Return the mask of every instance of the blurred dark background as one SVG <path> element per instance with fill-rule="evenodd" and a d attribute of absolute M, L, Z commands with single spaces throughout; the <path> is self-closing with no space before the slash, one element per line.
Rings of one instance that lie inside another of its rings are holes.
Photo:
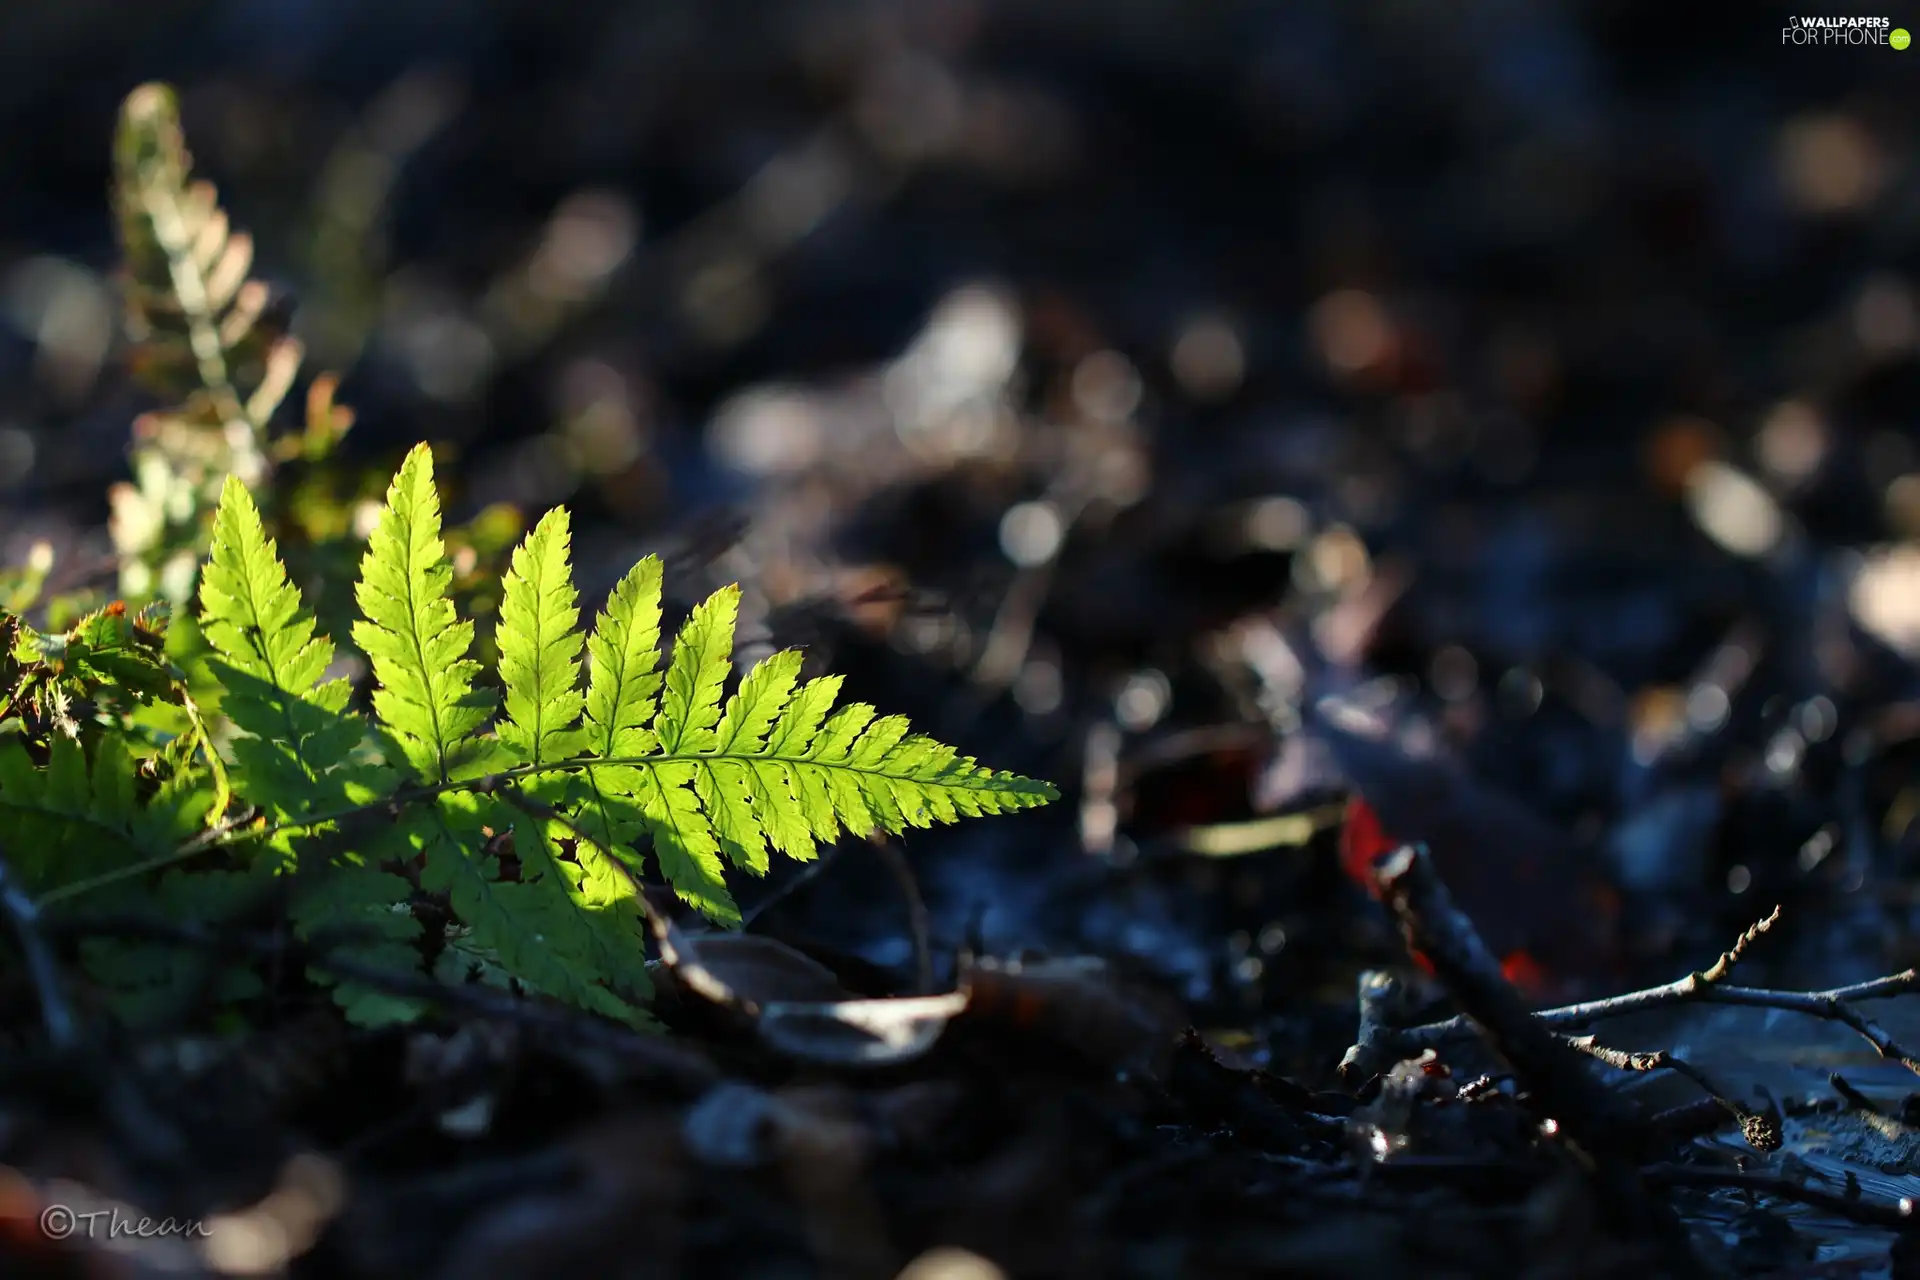
<path fill-rule="evenodd" d="M 0 464 L 8 557 L 38 537 L 94 549 L 139 400 L 121 374 L 106 166 L 114 109 L 140 80 L 177 82 L 195 157 L 288 295 L 315 368 L 341 369 L 369 467 L 433 439 L 463 515 L 489 503 L 574 506 L 588 593 L 659 544 L 706 548 L 710 580 L 744 578 L 762 640 L 816 644 L 864 690 L 1000 764 L 1067 780 L 1072 802 L 1042 843 L 1128 849 L 1162 828 L 1241 818 L 1311 791 L 1229 752 L 1108 814 L 1085 797 L 1114 725 L 1132 748 L 1180 730 L 1259 721 L 1262 695 L 1214 640 L 1235 620 L 1283 601 L 1334 661 L 1387 676 L 1417 739 L 1458 750 L 1479 777 L 1610 856 L 1614 878 L 1657 896 L 1706 892 L 1736 921 L 1777 881 L 1829 875 L 1853 893 L 1874 873 L 1858 824 L 1905 841 L 1904 781 L 1838 790 L 1840 729 L 1915 693 L 1904 657 L 1920 645 L 1920 477 L 1911 407 L 1920 384 L 1920 184 L 1912 158 L 1920 50 L 1782 45 L 1785 14 L 1746 6 L 1374 2 L 830 3 L 340 0 L 227 3 L 14 0 L 0 9 Z M 1226 969 L 1256 979 L 1273 884 L 1260 883 Z M 1170 953 L 1123 911 L 1104 948 Z"/>
<path fill-rule="evenodd" d="M 317 361 L 346 368 L 367 435 L 398 443 L 429 435 L 470 447 L 478 467 L 537 455 L 526 500 L 573 495 L 533 443 L 617 383 L 649 480 L 606 492 L 613 517 L 644 524 L 730 487 L 700 455 L 703 429 L 729 395 L 764 380 L 835 381 L 899 355 L 944 295 L 975 280 L 1010 289 L 1025 355 L 1080 345 L 1119 351 L 1145 384 L 1157 444 L 1205 453 L 1222 436 L 1320 421 L 1339 443 L 1365 433 L 1467 440 L 1496 481 L 1549 483 L 1638 462 L 1623 444 L 1689 413 L 1746 442 L 1785 398 L 1811 397 L 1842 440 L 1864 446 L 1903 422 L 1912 333 L 1914 60 L 1888 49 L 1781 47 L 1783 16 L 1742 6 L 1474 3 L 572 3 L 298 0 L 215 3 L 24 0 L 0 14 L 0 242 L 9 324 L 0 355 L 5 484 L 21 498 L 95 501 L 128 409 L 102 347 L 98 274 L 112 265 L 105 145 L 120 96 L 147 77 L 182 86 L 190 141 L 275 279 L 295 293 Z M 1823 514 L 1861 536 L 1878 513 L 1848 503 Z"/>

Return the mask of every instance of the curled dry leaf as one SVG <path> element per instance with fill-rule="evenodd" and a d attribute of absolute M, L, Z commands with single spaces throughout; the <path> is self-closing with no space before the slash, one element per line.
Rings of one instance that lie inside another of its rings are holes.
<path fill-rule="evenodd" d="M 837 1066 L 886 1066 L 912 1061 L 929 1052 L 950 1023 L 961 1016 L 986 1029 L 1056 1044 L 1100 1065 L 1159 1074 L 1184 1022 L 1176 1005 L 1120 983 L 1100 960 L 1078 957 L 1028 961 L 986 960 L 963 969 L 958 989 L 943 994 L 899 997 L 856 998 L 820 963 L 776 940 L 752 935 L 687 933 L 660 912 L 652 912 L 653 929 L 665 969 L 685 992 L 746 1018 L 766 1045 L 797 1060 Z"/>
<path fill-rule="evenodd" d="M 944 995 L 864 999 L 855 998 L 823 964 L 774 939 L 744 934 L 687 934 L 662 913 L 652 913 L 662 965 L 685 991 L 748 1018 L 764 1042 L 792 1058 L 833 1065 L 889 1065 L 913 1060 L 930 1050 L 949 1021 L 967 1007 L 970 995 L 964 988 Z"/>
<path fill-rule="evenodd" d="M 941 995 L 850 1000 L 826 1003 L 780 1002 L 763 1007 L 758 1027 L 762 1040 L 791 1056 L 817 1062 L 845 1065 L 890 1065 L 917 1059 L 932 1048 L 950 1021 L 968 1008 L 970 996 L 965 988 Z"/>
<path fill-rule="evenodd" d="M 668 921 L 656 934 L 663 966 L 683 989 L 713 1003 L 740 1011 L 754 1018 L 769 1004 L 836 1002 L 853 996 L 826 966 L 779 941 L 759 935 L 724 933 L 690 934 Z"/>

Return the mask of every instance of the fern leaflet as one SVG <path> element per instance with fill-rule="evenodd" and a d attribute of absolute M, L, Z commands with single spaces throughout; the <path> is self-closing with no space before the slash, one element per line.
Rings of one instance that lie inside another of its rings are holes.
<path fill-rule="evenodd" d="M 375 713 L 421 781 L 433 784 L 484 774 L 492 758 L 491 743 L 478 735 L 492 710 L 492 697 L 472 686 L 481 666 L 466 655 L 473 642 L 473 624 L 458 618 L 448 590 L 452 575 L 440 537 L 441 517 L 429 448 L 424 443 L 411 450 L 392 483 L 363 560 L 355 595 L 363 616 L 354 626 L 354 640 L 371 661 L 378 686 L 373 696 Z"/>
<path fill-rule="evenodd" d="M 584 638 L 576 628 L 578 613 L 568 559 L 569 523 L 566 511 L 558 507 L 548 514 L 515 552 L 506 578 L 497 634 L 506 718 L 498 727 L 499 738 L 526 764 L 544 764 L 576 756 L 584 748 L 584 737 L 576 727 L 585 701 L 578 689 L 580 651 Z"/>

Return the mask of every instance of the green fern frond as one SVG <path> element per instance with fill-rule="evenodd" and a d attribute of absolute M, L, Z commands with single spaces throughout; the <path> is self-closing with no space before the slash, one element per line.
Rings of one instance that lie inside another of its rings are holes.
<path fill-rule="evenodd" d="M 714 729 L 721 717 L 720 700 L 729 666 L 740 595 L 737 585 L 722 589 L 694 609 L 677 637 L 667 676 L 663 704 L 654 729 L 662 751 L 668 757 L 711 749 Z"/>
<path fill-rule="evenodd" d="M 635 764 L 599 765 L 580 771 L 573 788 L 575 834 L 598 855 L 621 862 L 636 876 L 643 870 L 632 844 L 649 831 L 664 875 L 683 898 L 717 920 L 736 923 L 740 916 L 723 878 L 713 831 L 685 788 L 694 773 L 690 764 Z M 585 706 L 586 748 L 594 758 L 635 760 L 653 753 L 658 741 L 649 725 L 656 717 L 661 686 L 660 653 L 662 562 L 651 555 L 634 566 L 615 587 L 589 638 L 590 674 Z"/>
<path fill-rule="evenodd" d="M 403 972 L 418 967 L 421 957 L 416 945 L 423 931 L 410 906 L 412 887 L 406 879 L 368 864 L 358 857 L 328 866 L 324 873 L 300 884 L 289 908 L 296 932 L 303 940 L 328 942 L 327 953 L 388 971 Z M 365 1027 L 412 1020 L 424 1012 L 424 1005 L 349 980 L 335 984 L 323 964 L 309 967 L 309 975 L 323 985 L 333 985 L 333 996 L 350 1021 Z"/>
<path fill-rule="evenodd" d="M 837 708 L 839 677 L 801 681 L 801 655 L 782 651 L 755 665 L 726 697 L 741 592 L 729 586 L 692 609 L 661 672 L 661 562 L 649 556 L 619 582 L 588 636 L 580 632 L 567 513 L 551 511 L 519 545 L 502 580 L 498 646 L 504 712 L 488 733 L 493 701 L 471 656 L 473 625 L 455 610 L 430 450 L 414 448 L 393 480 L 361 564 L 355 639 L 372 661 L 374 722 L 353 713 L 346 683 L 325 678 L 335 651 L 292 584 L 244 484 L 226 482 L 199 591 L 199 627 L 232 733 L 222 738 L 235 797 L 262 819 L 229 845 L 246 860 L 192 873 L 171 865 L 224 844 L 203 829 L 208 803 L 226 803 L 220 756 L 194 701 L 179 693 L 190 732 L 162 743 L 144 766 L 121 730 L 47 736 L 42 766 L 18 737 L 0 740 L 0 831 L 31 885 L 58 901 L 97 888 L 137 898 L 149 873 L 166 866 L 157 899 L 166 911 L 205 921 L 249 884 L 269 890 L 286 874 L 294 932 L 322 949 L 310 971 L 358 1023 L 412 1018 L 420 1007 L 329 976 L 326 957 L 341 954 L 382 968 L 420 964 L 416 892 L 443 896 L 451 911 L 436 969 L 447 980 L 505 981 L 633 1023 L 648 992 L 639 887 L 646 844 L 660 873 L 684 900 L 724 924 L 740 922 L 725 867 L 764 875 L 774 852 L 804 860 L 844 832 L 896 831 L 1041 804 L 1056 797 L 1048 784 L 991 771 L 860 703 Z M 124 640 L 155 656 L 162 616 L 107 611 L 62 636 L 16 642 L 15 696 L 29 667 L 47 674 L 98 661 Z M 88 962 L 108 985 L 177 989 L 179 969 L 138 949 L 93 948 Z M 396 822 L 349 823 L 391 807 Z M 414 785 L 393 785 L 402 766 Z"/>
<path fill-rule="evenodd" d="M 787 852 L 809 841 L 830 842 L 843 830 L 862 835 L 878 829 L 892 833 L 985 814 L 1011 812 L 1050 802 L 1058 793 L 1047 784 L 987 769 L 930 738 L 909 734 L 905 717 L 878 717 L 871 706 L 854 702 L 821 719 L 839 690 L 837 676 L 807 682 L 790 700 L 784 694 L 791 685 L 783 676 L 764 685 L 763 706 L 742 722 L 753 723 L 777 709 L 779 716 L 762 747 L 751 740 L 715 752 L 717 770 L 743 771 L 749 783 L 746 809 L 715 821 L 747 829 L 765 814 L 783 814 L 775 844 Z M 738 807 L 741 788 L 717 787 L 710 803 Z M 736 702 L 757 685 L 750 674 Z M 782 659 L 774 654 L 762 667 Z"/>
<path fill-rule="evenodd" d="M 793 696 L 803 659 L 797 651 L 784 651 L 768 657 L 751 670 L 729 702 L 714 737 L 714 762 L 702 766 L 694 784 L 704 806 L 713 817 L 717 835 L 730 863 L 759 876 L 768 871 L 768 840 L 785 855 L 802 860 L 812 857 L 815 849 L 803 816 L 782 784 L 782 765 L 753 759 L 766 753 L 766 737 Z"/>
<path fill-rule="evenodd" d="M 743 919 L 724 879 L 718 836 L 693 787 L 702 767 L 694 761 L 669 760 L 645 765 L 631 800 L 651 838 L 660 869 L 678 896 L 713 919 L 727 925 L 739 925 Z"/>
<path fill-rule="evenodd" d="M 589 750 L 604 759 L 641 755 L 651 751 L 655 739 L 648 726 L 654 716 L 662 678 L 658 671 L 661 619 L 662 561 L 651 555 L 638 562 L 615 587 L 589 638 L 590 676 L 585 705 Z"/>
<path fill-rule="evenodd" d="M 1025 808 L 1057 797 L 1048 784 L 991 771 L 860 703 L 837 708 L 839 677 L 801 681 L 801 655 L 783 651 L 752 667 L 728 696 L 741 591 L 729 586 L 694 608 L 662 665 L 661 562 L 649 556 L 624 577 L 586 635 L 580 629 L 567 512 L 551 511 L 519 545 L 503 577 L 496 560 L 521 532 L 518 512 L 483 514 L 468 530 L 444 530 L 430 450 L 416 446 L 394 477 L 359 566 L 351 637 L 372 664 L 372 717 L 356 713 L 347 681 L 328 678 L 336 647 L 292 582 L 251 494 L 276 458 L 324 462 L 349 422 L 323 376 L 310 390 L 305 434 L 272 442 L 267 428 L 296 380 L 304 354 L 253 272 L 252 241 L 232 228 L 211 184 L 194 179 L 172 90 L 146 84 L 126 99 L 115 138 L 114 185 L 136 375 L 171 405 L 137 422 L 132 483 L 110 495 L 125 595 L 200 607 L 168 640 L 166 610 L 110 606 L 46 636 L 0 614 L 0 841 L 43 906 L 60 908 L 82 893 L 174 919 L 216 924 L 285 900 L 295 934 L 317 949 L 310 972 L 359 1023 L 410 1019 L 422 1006 L 337 979 L 330 956 L 398 970 L 422 965 L 420 897 L 445 899 L 435 970 L 444 980 L 510 983 L 630 1022 L 647 993 L 640 889 L 645 853 L 682 899 L 724 924 L 740 922 L 725 870 L 765 874 L 774 853 L 805 860 L 833 839 Z M 173 997 L 245 998 L 262 984 L 218 955 L 88 941 L 82 954 L 111 997 L 147 1014 Z M 309 541 L 298 579 L 319 582 L 348 527 L 340 504 L 319 491 L 278 528 L 294 549 Z M 460 591 L 501 589 L 495 645 L 503 698 L 480 686 L 474 626 L 457 608 L 448 542 L 462 543 Z"/>
<path fill-rule="evenodd" d="M 363 560 L 355 595 L 363 616 L 354 626 L 354 640 L 371 661 L 377 684 L 373 699 L 377 721 L 392 736 L 421 782 L 435 784 L 485 773 L 494 755 L 491 742 L 478 735 L 493 708 L 491 695 L 472 686 L 481 665 L 465 656 L 473 643 L 473 623 L 458 618 L 448 590 L 452 575 L 440 537 L 441 516 L 429 447 L 422 443 L 411 451 L 392 482 Z"/>

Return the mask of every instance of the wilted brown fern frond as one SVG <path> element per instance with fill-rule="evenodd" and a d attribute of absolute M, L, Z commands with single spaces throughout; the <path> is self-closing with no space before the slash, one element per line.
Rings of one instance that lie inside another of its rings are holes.
<path fill-rule="evenodd" d="M 124 103 L 116 141 L 115 205 L 125 257 L 130 320 L 138 351 L 134 369 L 143 383 L 162 395 L 186 395 L 185 407 L 172 411 L 202 425 L 242 427 L 258 442 L 271 416 L 291 388 L 302 357 L 301 346 L 268 313 L 270 292 L 266 283 L 250 278 L 254 249 L 249 235 L 232 229 L 211 182 L 192 178 L 174 92 L 165 86 L 150 83 L 135 90 Z"/>
<path fill-rule="evenodd" d="M 124 102 L 115 136 L 113 200 L 124 257 L 124 278 L 135 378 L 172 403 L 135 423 L 135 483 L 118 486 L 113 495 L 113 533 L 123 560 L 123 592 L 138 596 L 154 591 L 183 600 L 204 541 L 202 514 L 211 509 L 228 472 L 256 486 L 269 467 L 268 423 L 292 387 L 302 361 L 303 350 L 271 306 L 269 286 L 251 276 L 254 249 L 249 235 L 232 228 L 211 183 L 194 178 L 173 89 L 157 83 L 136 88 Z"/>

